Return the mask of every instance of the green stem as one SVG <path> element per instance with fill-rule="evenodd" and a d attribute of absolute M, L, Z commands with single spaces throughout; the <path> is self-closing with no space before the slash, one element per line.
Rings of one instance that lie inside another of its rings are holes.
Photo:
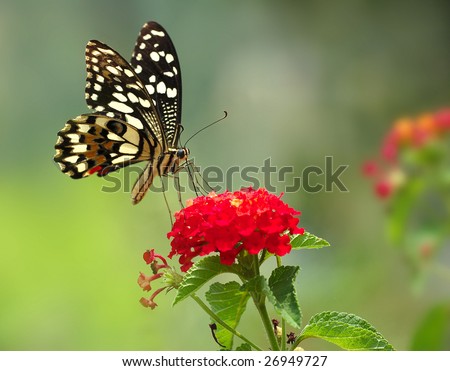
<path fill-rule="evenodd" d="M 291 346 L 290 350 L 293 351 L 299 346 L 300 342 L 304 340 L 305 338 L 303 336 L 299 336 L 296 340 Z"/>
<path fill-rule="evenodd" d="M 205 312 L 216 322 L 236 336 L 243 340 L 243 341 L 247 343 L 255 349 L 261 351 L 262 349 L 248 339 L 243 335 L 241 334 L 236 330 L 231 327 L 223 321 L 212 311 L 210 309 L 195 293 L 190 295 Z"/>
<path fill-rule="evenodd" d="M 286 322 L 284 318 L 282 316 L 281 321 L 281 327 L 282 331 L 281 338 L 281 350 L 284 351 L 286 350 Z M 276 259 L 277 265 L 278 268 L 282 266 L 282 260 L 280 256 L 276 255 Z"/>
<path fill-rule="evenodd" d="M 262 296 L 261 301 L 257 302 L 254 297 L 254 301 L 260 315 L 268 337 L 271 345 L 272 350 L 278 351 L 280 348 L 275 334 L 273 328 L 272 323 L 268 314 L 267 309 L 265 305 L 265 296 Z"/>
<path fill-rule="evenodd" d="M 275 335 L 272 322 L 270 318 L 265 304 L 266 296 L 262 294 L 255 294 L 251 295 L 255 305 L 259 313 L 269 340 L 272 350 L 276 351 L 280 350 L 276 335 Z M 254 267 L 255 277 L 260 275 L 258 258 L 255 254 L 254 263 Z"/>

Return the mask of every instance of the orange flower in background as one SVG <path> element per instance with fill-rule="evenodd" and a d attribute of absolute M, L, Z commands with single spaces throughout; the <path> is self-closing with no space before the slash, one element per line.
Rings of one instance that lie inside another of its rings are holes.
<path fill-rule="evenodd" d="M 446 108 L 433 113 L 425 113 L 420 115 L 415 118 L 402 118 L 395 121 L 393 125 L 384 138 L 380 149 L 381 161 L 370 160 L 365 162 L 362 167 L 362 171 L 365 176 L 374 179 L 374 190 L 376 195 L 381 198 L 387 198 L 395 192 L 404 182 L 407 175 L 407 171 L 403 170 L 399 162 L 399 158 L 403 151 L 407 149 L 418 151 L 432 141 L 440 138 L 450 130 L 450 108 Z"/>
<path fill-rule="evenodd" d="M 407 144 L 411 143 L 412 140 L 414 135 L 414 121 L 409 118 L 404 118 L 397 120 L 394 124 L 393 131 L 393 135 L 396 139 L 399 145 L 400 144 Z"/>
<path fill-rule="evenodd" d="M 443 134 L 450 130 L 450 109 L 443 109 L 435 113 L 426 113 L 421 115 L 416 118 L 403 118 L 396 121 L 391 129 L 384 138 L 381 150 L 381 154 L 384 160 L 390 162 L 395 162 L 402 148 L 411 147 L 420 148 L 430 140 L 434 139 L 439 134 Z"/>

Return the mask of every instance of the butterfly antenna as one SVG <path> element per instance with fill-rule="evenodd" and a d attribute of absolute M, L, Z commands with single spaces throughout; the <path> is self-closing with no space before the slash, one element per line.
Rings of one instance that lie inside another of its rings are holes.
<path fill-rule="evenodd" d="M 174 182 L 177 193 L 179 203 L 182 209 L 184 208 L 184 205 L 182 199 L 181 191 L 181 187 L 180 182 L 179 175 L 178 171 L 174 173 Z"/>
<path fill-rule="evenodd" d="M 225 119 L 228 115 L 227 111 L 224 111 L 224 116 L 210 124 L 209 124 L 196 132 L 185 142 L 185 147 L 189 141 L 198 134 L 208 128 L 216 124 Z"/>
<path fill-rule="evenodd" d="M 160 174 L 160 179 L 162 187 L 164 200 L 169 213 L 170 221 L 173 228 L 174 221 L 173 223 L 173 220 L 172 213 L 168 200 L 166 196 L 166 191 L 164 183 L 164 180 L 162 176 Z"/>

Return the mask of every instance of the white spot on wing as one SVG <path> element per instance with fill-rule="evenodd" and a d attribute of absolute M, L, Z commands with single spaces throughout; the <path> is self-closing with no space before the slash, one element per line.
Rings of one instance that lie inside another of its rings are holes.
<path fill-rule="evenodd" d="M 113 55 L 115 54 L 112 50 L 98 47 L 97 49 L 101 52 L 108 55 Z"/>
<path fill-rule="evenodd" d="M 170 89 L 172 88 L 168 88 L 166 93 L 168 98 L 175 98 L 177 95 L 177 90 L 176 88 Z"/>
<path fill-rule="evenodd" d="M 139 65 L 135 68 L 135 72 L 138 74 L 142 72 L 142 68 L 141 65 Z"/>
<path fill-rule="evenodd" d="M 72 153 L 82 153 L 87 151 L 87 144 L 79 144 L 77 145 L 72 147 Z"/>
<path fill-rule="evenodd" d="M 158 36 L 164 37 L 165 35 L 163 31 L 151 30 L 150 29 L 151 34 Z"/>
<path fill-rule="evenodd" d="M 133 72 L 129 69 L 125 69 L 124 71 L 125 73 L 128 77 L 132 77 L 134 76 Z"/>
<path fill-rule="evenodd" d="M 146 45 L 143 41 L 139 46 L 139 47 L 141 50 L 145 49 Z"/>
<path fill-rule="evenodd" d="M 147 85 L 145 86 L 150 95 L 153 95 L 155 93 L 155 89 L 153 85 Z"/>
<path fill-rule="evenodd" d="M 150 103 L 149 100 L 145 99 L 139 98 L 139 101 L 142 106 L 146 108 L 149 108 L 150 107 Z"/>
<path fill-rule="evenodd" d="M 79 135 L 78 135 L 74 133 L 70 133 L 66 135 L 70 140 L 70 143 L 79 143 Z"/>
<path fill-rule="evenodd" d="M 102 88 L 101 85 L 100 85 L 96 83 L 94 85 L 94 90 L 99 91 L 101 91 Z"/>
<path fill-rule="evenodd" d="M 167 63 L 170 63 L 174 61 L 174 58 L 172 54 L 168 53 L 166 56 L 166 59 Z"/>
<path fill-rule="evenodd" d="M 111 140 L 118 141 L 122 141 L 122 142 L 125 140 L 116 134 L 112 132 L 110 132 L 107 134 L 107 138 Z"/>
<path fill-rule="evenodd" d="M 76 163 L 78 161 L 79 157 L 78 155 L 72 155 L 74 156 L 65 157 L 64 160 L 66 162 L 72 163 Z"/>
<path fill-rule="evenodd" d="M 139 101 L 137 97 L 134 93 L 130 92 L 128 92 L 127 95 L 128 99 L 133 103 L 137 103 Z"/>
<path fill-rule="evenodd" d="M 127 101 L 127 97 L 124 94 L 116 92 L 112 94 L 115 98 L 121 102 L 125 102 Z"/>
<path fill-rule="evenodd" d="M 138 129 L 143 129 L 143 127 L 142 122 L 138 119 L 130 115 L 126 114 L 125 117 L 126 120 L 129 124 Z"/>
<path fill-rule="evenodd" d="M 118 69 L 112 66 L 108 65 L 107 67 L 106 65 L 106 69 L 110 72 L 115 75 L 120 75 L 120 73 Z"/>
<path fill-rule="evenodd" d="M 158 62 L 160 58 L 159 54 L 156 52 L 154 51 L 150 53 L 150 57 L 153 61 Z"/>
<path fill-rule="evenodd" d="M 143 36 L 144 41 L 145 40 L 149 40 L 152 36 L 150 34 L 146 34 L 144 35 Z"/>
<path fill-rule="evenodd" d="M 134 156 L 130 155 L 123 155 L 121 156 L 116 158 L 111 161 L 113 164 L 117 164 L 125 162 L 134 158 Z"/>
<path fill-rule="evenodd" d="M 115 85 L 115 89 L 118 91 L 123 92 L 123 87 L 120 85 Z"/>
<path fill-rule="evenodd" d="M 110 107 L 120 112 L 127 113 L 132 113 L 133 111 L 133 109 L 129 106 L 123 103 L 115 101 L 112 101 L 107 104 L 110 106 Z"/>
<path fill-rule="evenodd" d="M 120 152 L 126 154 L 135 154 L 138 152 L 138 148 L 135 146 L 129 143 L 125 143 L 120 146 Z"/>
<path fill-rule="evenodd" d="M 86 124 L 78 124 L 78 130 L 83 133 L 87 133 L 90 128 L 90 125 Z"/>
<path fill-rule="evenodd" d="M 76 166 L 78 172 L 83 172 L 87 170 L 87 166 L 88 167 L 86 162 L 83 162 L 77 165 Z"/>
<path fill-rule="evenodd" d="M 156 89 L 159 94 L 164 94 L 166 91 L 166 86 L 164 82 L 162 81 L 160 82 L 159 82 Z"/>

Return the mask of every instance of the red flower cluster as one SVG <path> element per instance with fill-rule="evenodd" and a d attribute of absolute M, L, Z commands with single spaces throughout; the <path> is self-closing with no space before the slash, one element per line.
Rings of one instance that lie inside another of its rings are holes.
<path fill-rule="evenodd" d="M 381 148 L 381 160 L 377 162 L 372 160 L 363 164 L 362 171 L 364 175 L 375 180 L 374 187 L 375 194 L 381 198 L 388 198 L 404 182 L 405 178 L 404 172 L 398 164 L 399 155 L 402 149 L 409 148 L 420 149 L 432 140 L 440 137 L 450 131 L 450 109 L 446 108 L 434 113 L 423 114 L 415 118 L 403 118 L 396 121 L 384 139 Z"/>
<path fill-rule="evenodd" d="M 450 109 L 443 109 L 435 113 L 431 113 L 423 114 L 416 118 L 403 118 L 396 121 L 393 126 L 384 139 L 381 153 L 384 159 L 390 162 L 397 160 L 399 150 L 404 147 L 412 146 L 417 148 L 422 146 L 432 139 L 442 135 L 450 131 Z"/>
<path fill-rule="evenodd" d="M 192 259 L 198 256 L 204 256 L 214 252 L 219 252 L 221 263 L 230 265 L 234 262 L 237 255 L 244 249 L 251 254 L 258 254 L 261 250 L 266 249 L 271 253 L 281 256 L 291 251 L 290 238 L 285 232 L 302 234 L 305 230 L 297 227 L 299 220 L 293 216 L 301 214 L 281 201 L 279 197 L 268 193 L 266 189 L 253 190 L 249 188 L 234 192 L 228 192 L 218 195 L 214 193 L 196 198 L 185 208 L 176 213 L 172 231 L 168 233 L 168 238 L 173 238 L 171 242 L 172 249 L 169 256 L 180 255 L 181 270 L 185 272 L 192 266 Z"/>

